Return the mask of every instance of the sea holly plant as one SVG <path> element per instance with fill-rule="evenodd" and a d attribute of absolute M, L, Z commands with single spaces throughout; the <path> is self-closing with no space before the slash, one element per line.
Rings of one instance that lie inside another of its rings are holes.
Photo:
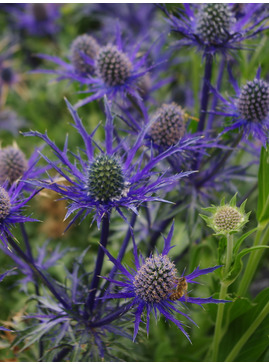
<path fill-rule="evenodd" d="M 0 294 L 1 298 L 0 331 L 0 361 L 90 362 L 98 361 L 266 361 L 268 357 L 268 324 L 269 314 L 267 273 L 269 230 L 269 159 L 268 148 L 269 126 L 269 98 L 267 50 L 268 8 L 266 4 L 109 4 L 39 4 L 1 4 L 0 20 L 5 36 L 0 42 L 0 97 L 2 101 L 0 109 Z M 20 95 L 28 95 L 27 104 L 13 95 L 13 86 L 19 86 L 13 67 L 30 77 Z M 20 119 L 26 121 L 19 136 L 15 133 Z M 55 75 L 54 84 L 47 86 L 46 74 Z M 8 83 L 9 94 L 4 93 Z"/>

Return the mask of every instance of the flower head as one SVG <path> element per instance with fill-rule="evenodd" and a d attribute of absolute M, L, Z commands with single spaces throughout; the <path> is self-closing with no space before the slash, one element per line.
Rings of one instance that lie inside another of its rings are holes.
<path fill-rule="evenodd" d="M 75 70 L 76 71 L 81 74 L 93 74 L 95 69 L 91 62 L 87 61 L 87 57 L 91 60 L 97 59 L 96 58 L 100 48 L 96 40 L 91 36 L 87 34 L 82 34 L 84 35 L 79 36 L 75 39 L 71 45 L 71 62 Z"/>
<path fill-rule="evenodd" d="M 211 216 L 199 215 L 205 220 L 209 227 L 210 227 L 215 231 L 216 235 L 223 235 L 232 234 L 237 232 L 241 230 L 244 225 L 248 222 L 248 218 L 250 214 L 250 212 L 246 214 L 245 211 L 245 207 L 246 201 L 243 202 L 239 208 L 236 205 L 236 194 L 227 205 L 225 202 L 225 199 L 223 198 L 219 206 L 212 206 L 207 208 L 203 208 L 204 211 L 211 212 L 212 214 Z"/>
<path fill-rule="evenodd" d="M 236 97 L 231 97 L 227 100 L 219 94 L 216 90 L 212 88 L 212 91 L 219 97 L 223 104 L 222 109 L 224 111 L 215 112 L 215 114 L 232 117 L 234 123 L 225 128 L 223 132 L 236 129 L 241 129 L 245 138 L 251 134 L 255 137 L 261 140 L 261 142 L 265 145 L 268 139 L 269 123 L 269 84 L 260 78 L 260 67 L 253 81 L 249 81 L 240 88 L 230 72 L 231 83 L 232 83 L 236 93 Z"/>
<path fill-rule="evenodd" d="M 25 173 L 28 168 L 28 163 L 24 154 L 15 144 L 14 146 L 10 146 L 0 149 L 0 183 L 3 184 L 6 180 L 11 184 L 20 178 Z"/>
<path fill-rule="evenodd" d="M 245 40 L 254 37 L 261 32 L 267 29 L 262 23 L 268 18 L 268 11 L 259 14 L 259 10 L 262 4 L 246 4 L 247 8 L 243 17 L 237 19 L 233 11 L 233 4 L 219 3 L 209 3 L 207 4 L 185 4 L 183 9 L 179 8 L 176 15 L 170 14 L 165 7 L 163 9 L 168 17 L 168 21 L 173 29 L 171 30 L 183 36 L 178 45 L 192 46 L 196 46 L 205 53 L 209 53 L 213 54 L 218 52 L 225 53 L 230 50 L 243 48 L 241 43 Z"/>
<path fill-rule="evenodd" d="M 46 135 L 35 132 L 26 133 L 23 135 L 37 136 L 45 141 L 54 152 L 58 160 L 53 162 L 43 155 L 49 166 L 54 168 L 65 181 L 65 184 L 51 178 L 51 181 L 32 181 L 33 184 L 54 190 L 70 202 L 67 214 L 67 218 L 71 213 L 77 212 L 71 223 L 78 217 L 84 214 L 84 218 L 88 213 L 95 212 L 94 217 L 99 225 L 104 215 L 114 208 L 124 217 L 121 208 L 126 208 L 137 212 L 137 207 L 146 201 L 164 201 L 155 194 L 159 189 L 169 186 L 182 177 L 188 176 L 191 172 L 180 173 L 168 176 L 164 170 L 157 171 L 159 162 L 180 150 L 181 147 L 170 148 L 155 157 L 151 155 L 146 159 L 142 150 L 146 129 L 142 130 L 138 135 L 135 143 L 129 145 L 120 141 L 114 147 L 113 128 L 113 120 L 108 103 L 105 102 L 107 120 L 105 128 L 106 135 L 104 148 L 93 141 L 95 132 L 88 134 L 73 107 L 67 101 L 67 105 L 75 123 L 75 127 L 81 135 L 85 144 L 84 157 L 70 153 L 75 159 L 74 164 L 70 160 L 66 142 L 63 152 Z M 93 150 L 95 145 L 97 153 Z"/>
<path fill-rule="evenodd" d="M 188 284 L 197 284 L 195 278 L 208 273 L 212 272 L 220 266 L 216 266 L 211 268 L 203 269 L 196 268 L 191 274 L 180 277 L 174 263 L 169 259 L 168 254 L 171 248 L 171 241 L 173 233 L 173 224 L 169 233 L 164 240 L 164 248 L 161 254 L 152 255 L 145 260 L 142 256 L 138 256 L 136 245 L 133 240 L 135 264 L 135 270 L 131 269 L 127 269 L 103 247 L 107 256 L 124 276 L 125 281 L 119 281 L 104 277 L 106 279 L 117 288 L 121 287 L 121 291 L 114 293 L 109 292 L 101 299 L 130 299 L 130 306 L 135 309 L 135 315 L 134 340 L 137 334 L 144 310 L 146 311 L 147 323 L 147 333 L 149 329 L 150 312 L 154 312 L 156 318 L 158 310 L 166 319 L 176 324 L 186 337 L 190 340 L 189 336 L 185 330 L 182 323 L 174 317 L 174 313 L 179 313 L 190 321 L 195 324 L 193 320 L 186 314 L 180 310 L 180 303 L 189 303 L 201 305 L 208 303 L 223 303 L 228 301 L 219 300 L 211 298 L 200 298 L 190 297 L 188 293 Z"/>

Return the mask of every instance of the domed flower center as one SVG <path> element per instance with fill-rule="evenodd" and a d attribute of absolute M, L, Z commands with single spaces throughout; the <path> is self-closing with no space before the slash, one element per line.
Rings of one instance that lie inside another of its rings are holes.
<path fill-rule="evenodd" d="M 179 106 L 174 103 L 170 104 L 166 104 L 162 105 L 162 107 L 158 109 L 155 115 L 156 120 L 153 123 L 150 129 L 149 134 L 155 144 L 161 147 L 167 148 L 168 147 L 177 144 L 182 137 L 184 136 L 185 132 L 185 117 L 184 110 Z"/>
<path fill-rule="evenodd" d="M 19 149 L 11 146 L 4 148 L 0 151 L 0 183 L 4 183 L 7 179 L 11 183 L 15 182 L 18 179 L 23 175 L 28 168 L 28 163 L 23 152 Z"/>
<path fill-rule="evenodd" d="M 145 301 L 150 303 L 152 302 L 157 303 L 164 299 L 166 299 L 174 288 L 177 280 L 177 271 L 174 264 L 170 260 L 166 255 L 161 255 L 157 256 L 154 256 L 150 258 L 147 258 L 145 262 L 138 271 L 135 277 L 134 282 L 135 291 L 136 295 Z"/>
<path fill-rule="evenodd" d="M 46 4 L 37 3 L 33 3 L 32 6 L 32 11 L 34 18 L 38 21 L 44 21 L 48 19 L 48 15 L 47 11 Z"/>
<path fill-rule="evenodd" d="M 254 79 L 254 81 L 250 81 L 242 88 L 240 96 L 238 100 L 237 106 L 240 113 L 242 117 L 249 121 L 257 122 L 261 121 L 268 115 L 269 111 L 269 86 L 266 82 L 262 80 Z"/>
<path fill-rule="evenodd" d="M 196 33 L 202 38 L 204 42 L 213 44 L 225 41 L 228 35 L 231 31 L 231 28 L 235 21 L 235 19 L 232 13 L 228 4 L 218 3 L 209 3 L 201 5 L 197 17 L 197 24 Z"/>
<path fill-rule="evenodd" d="M 240 224 L 243 220 L 243 216 L 242 215 L 237 209 L 230 206 L 223 206 L 219 208 L 214 217 L 214 224 L 216 228 L 216 230 L 220 231 L 227 232 L 227 233 L 234 230 L 238 228 Z"/>
<path fill-rule="evenodd" d="M 103 154 L 100 154 L 90 165 L 88 170 L 88 174 L 87 185 L 89 195 L 90 195 L 97 200 L 100 200 L 106 202 L 110 200 L 115 200 L 119 198 L 124 194 L 125 190 L 125 183 L 122 169 L 119 162 L 115 157 Z"/>
<path fill-rule="evenodd" d="M 9 214 L 10 213 L 11 205 L 10 199 L 8 193 L 4 188 L 0 187 L 0 220 L 2 220 L 6 218 Z"/>
<path fill-rule="evenodd" d="M 109 45 L 101 48 L 97 58 L 97 66 L 98 74 L 108 86 L 112 86 L 121 85 L 125 83 L 126 79 L 130 76 L 132 68 L 131 62 L 127 56 L 113 45 Z"/>
<path fill-rule="evenodd" d="M 79 36 L 72 42 L 71 48 L 71 60 L 72 64 L 77 72 L 82 73 L 87 73 L 94 74 L 94 66 L 88 62 L 86 56 L 93 60 L 96 58 L 99 50 L 99 46 L 94 38 L 86 34 L 83 35 Z"/>

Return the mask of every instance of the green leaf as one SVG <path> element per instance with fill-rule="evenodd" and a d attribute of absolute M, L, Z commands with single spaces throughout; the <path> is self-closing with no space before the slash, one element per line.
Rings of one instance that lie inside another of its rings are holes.
<path fill-rule="evenodd" d="M 269 221 L 269 182 L 268 184 L 269 176 L 269 149 L 264 149 L 266 148 L 262 147 L 261 151 L 259 171 L 258 174 L 258 198 L 257 215 L 257 219 L 260 225 L 266 225 Z"/>
<path fill-rule="evenodd" d="M 243 267 L 242 258 L 245 255 L 254 250 L 269 248 L 269 247 L 264 245 L 259 245 L 261 246 L 257 246 L 249 248 L 243 249 L 236 257 L 233 265 L 232 268 L 224 279 L 223 281 L 227 284 L 227 286 L 231 285 L 236 279 L 240 273 Z"/>
<path fill-rule="evenodd" d="M 234 249 L 234 254 L 237 254 L 239 249 L 241 245 L 248 236 L 249 236 L 259 228 L 257 227 L 247 232 L 240 237 L 235 244 Z"/>

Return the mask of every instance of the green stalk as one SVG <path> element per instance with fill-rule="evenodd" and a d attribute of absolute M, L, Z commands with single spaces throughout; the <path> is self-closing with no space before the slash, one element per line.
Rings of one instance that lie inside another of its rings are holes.
<path fill-rule="evenodd" d="M 263 250 L 258 250 L 251 252 L 248 260 L 246 268 L 239 286 L 238 292 L 238 296 L 243 297 L 246 293 L 251 282 L 256 271 L 261 258 L 263 254 Z M 264 230 L 262 229 L 258 229 L 256 235 L 255 240 L 253 246 L 262 245 L 266 245 L 268 244 L 269 236 L 269 226 L 268 226 L 263 236 L 262 235 L 262 234 Z"/>
<path fill-rule="evenodd" d="M 222 325 L 224 309 L 224 304 L 218 304 L 218 308 L 214 336 L 212 346 L 213 344 L 212 353 L 212 361 L 216 362 L 218 357 L 218 353 L 219 345 L 222 335 Z M 227 240 L 226 260 L 225 264 L 223 278 L 226 276 L 229 271 L 231 264 L 232 260 L 233 246 L 233 235 L 229 234 L 226 235 Z M 228 288 L 228 284 L 222 281 L 221 283 L 221 287 L 219 297 L 220 300 L 224 300 L 226 297 L 227 292 Z"/>
<path fill-rule="evenodd" d="M 254 321 L 249 327 L 246 332 L 245 332 L 237 343 L 229 354 L 225 360 L 225 362 L 232 362 L 237 356 L 241 350 L 248 340 L 258 327 L 263 321 L 269 313 L 269 301 Z"/>

